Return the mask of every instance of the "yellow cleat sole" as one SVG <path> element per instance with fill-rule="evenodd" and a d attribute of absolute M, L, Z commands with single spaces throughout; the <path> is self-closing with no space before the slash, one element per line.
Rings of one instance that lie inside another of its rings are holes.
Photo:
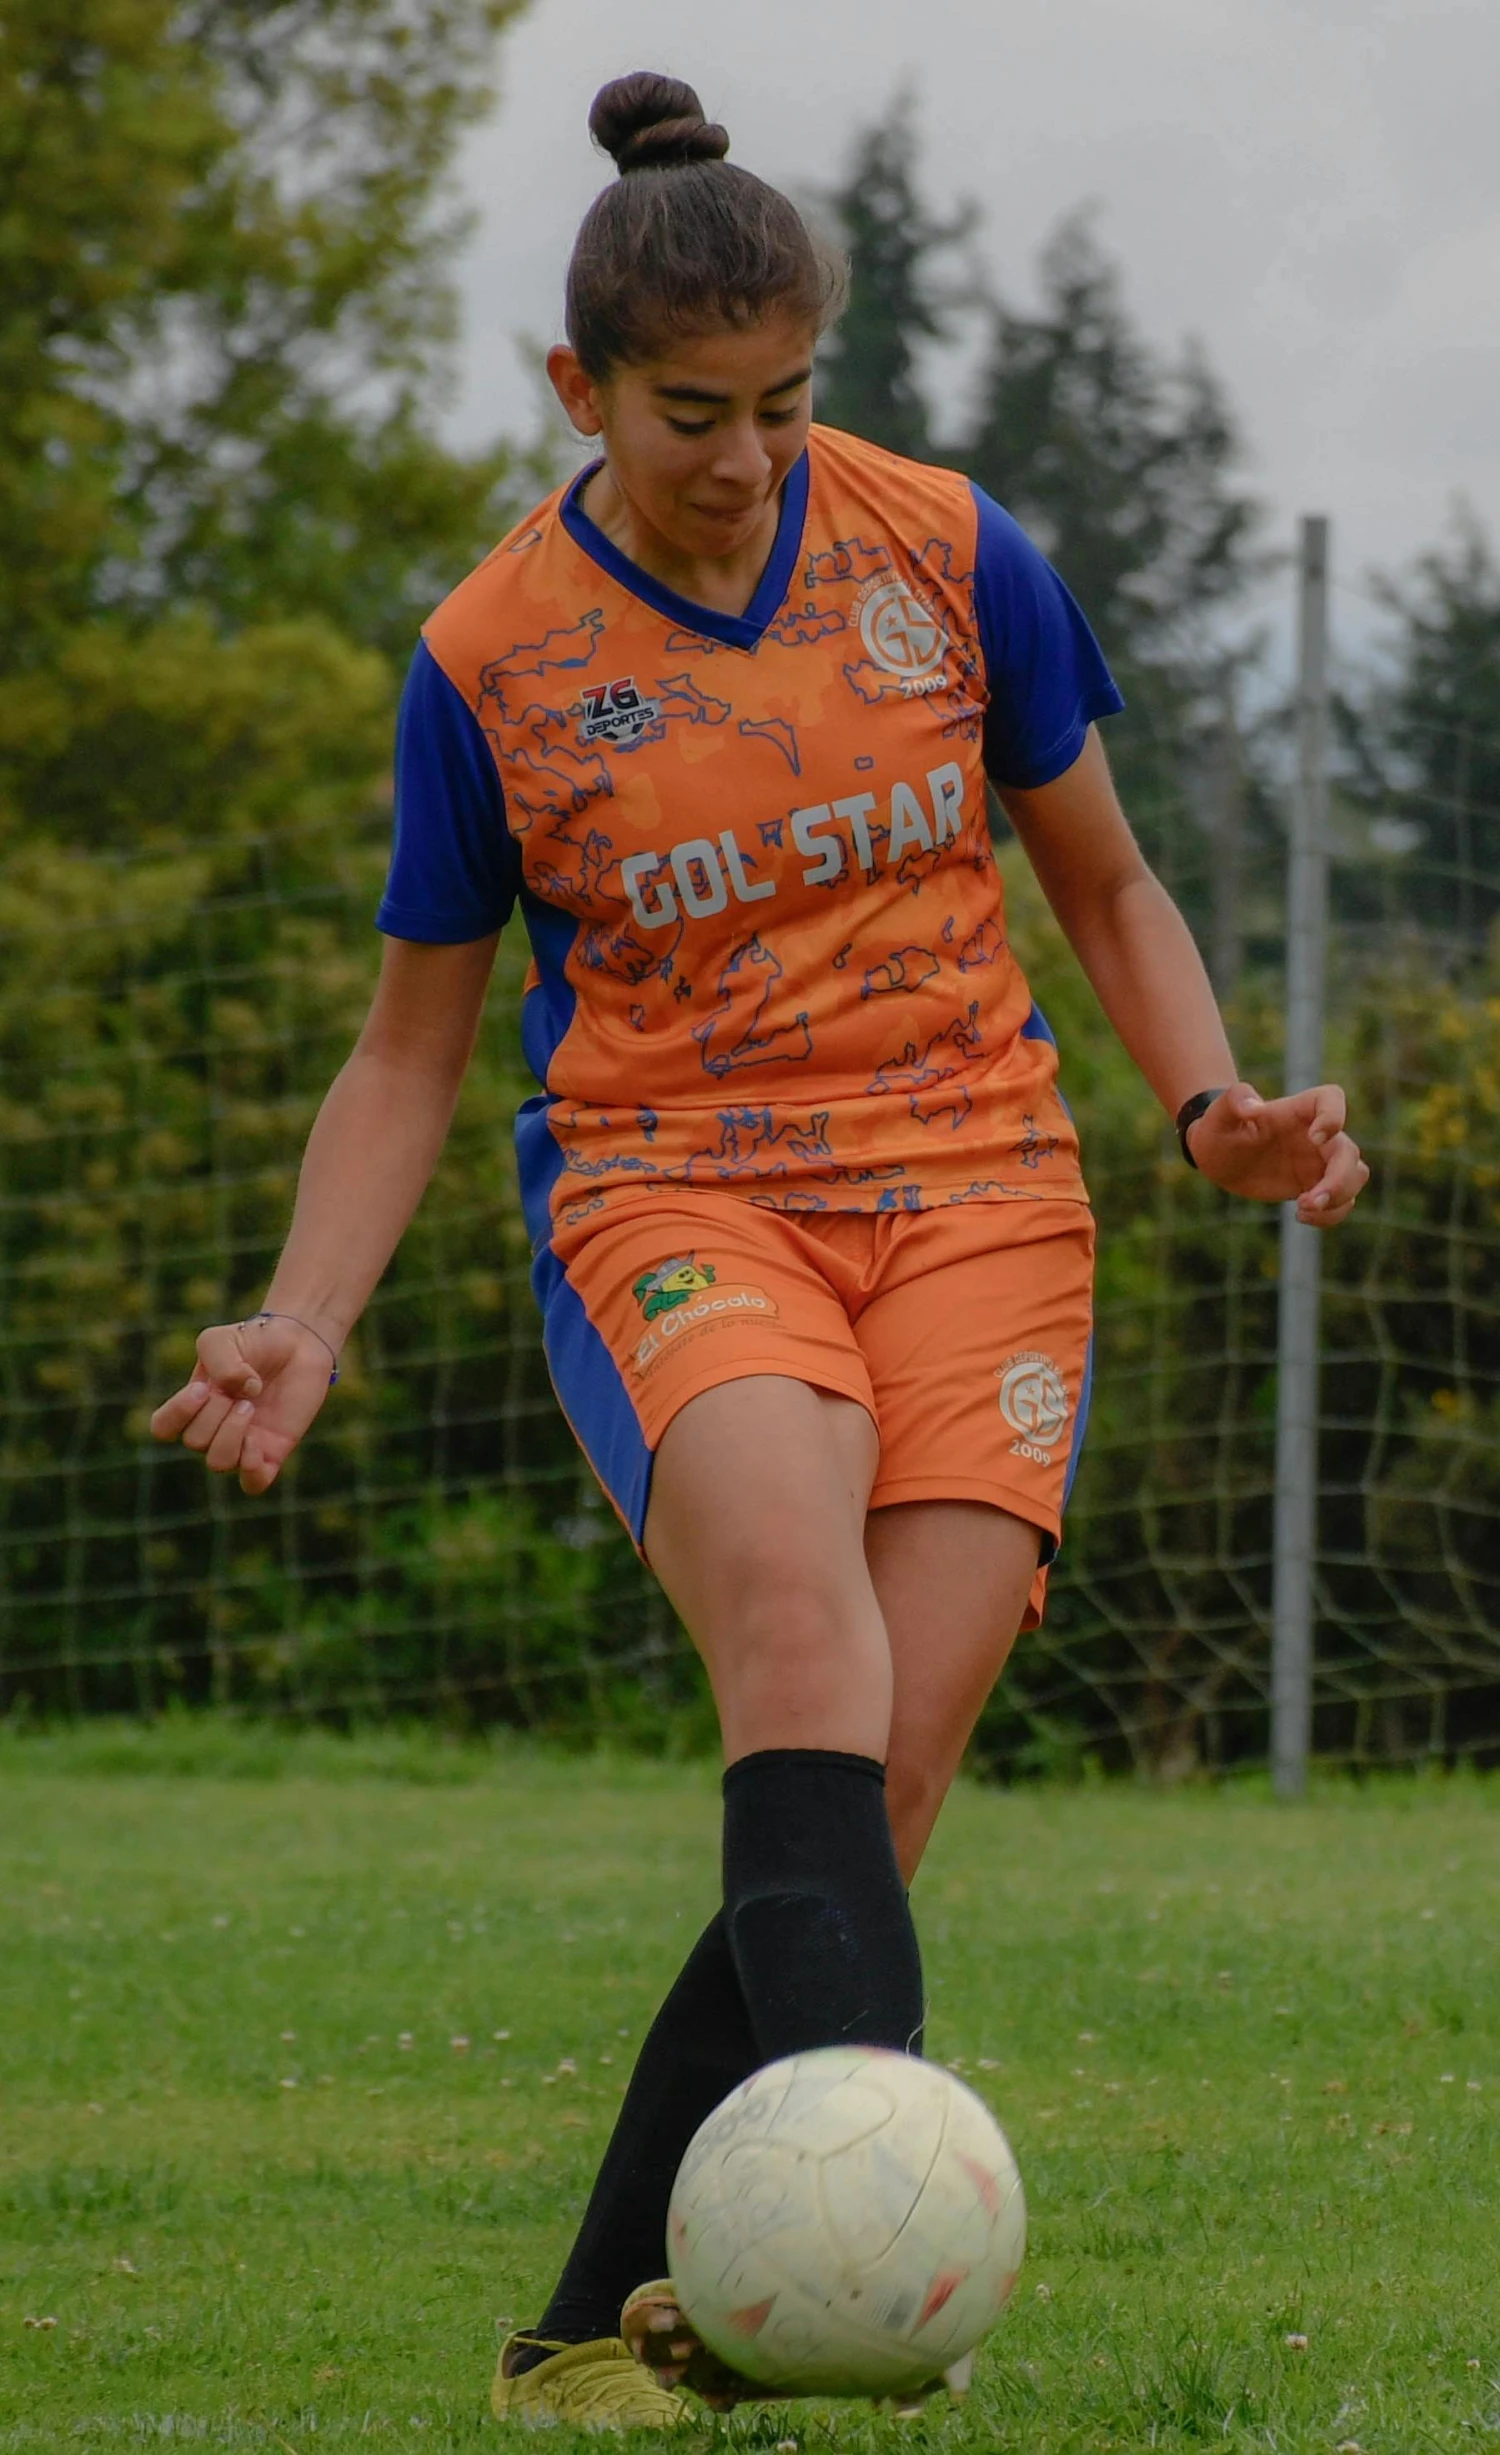
<path fill-rule="evenodd" d="M 508 2375 L 507 2364 L 520 2340 L 512 2336 L 502 2350 L 491 2394 L 491 2409 L 499 2421 L 535 2430 L 559 2426 L 599 2433 L 678 2428 L 690 2417 L 682 2399 L 662 2386 L 638 2364 L 621 2338 L 607 2338 L 560 2348 L 519 2375 Z"/>

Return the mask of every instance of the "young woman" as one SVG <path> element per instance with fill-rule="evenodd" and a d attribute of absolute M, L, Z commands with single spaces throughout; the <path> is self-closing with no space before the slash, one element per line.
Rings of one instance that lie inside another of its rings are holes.
<path fill-rule="evenodd" d="M 916 2050 L 924 2009 L 907 1889 L 978 1712 L 1021 1626 L 1036 1622 L 1087 1405 L 1092 1225 L 1051 1040 L 1009 947 L 985 807 L 992 781 L 1107 1014 L 1208 1178 L 1331 1227 L 1367 1181 L 1334 1086 L 1267 1102 L 1240 1081 L 1192 938 L 1132 841 L 1093 725 L 1122 704 L 1082 615 L 1025 535 L 969 482 L 811 425 L 812 355 L 839 286 L 788 200 L 736 167 L 687 86 L 642 74 L 605 88 L 589 123 L 621 171 L 579 231 L 551 381 L 597 459 L 502 542 L 427 623 L 402 702 L 384 965 L 368 1022 L 312 1129 L 288 1242 L 259 1315 L 202 1333 L 196 1373 L 153 1427 L 264 1493 L 319 1411 L 336 1358 L 432 1173 L 471 1049 L 499 929 L 519 900 L 535 956 L 524 1005 L 524 1044 L 540 1085 L 516 1128 L 551 1374 L 581 1444 L 705 1659 L 726 1754 L 722 1902 L 648 2035 L 576 2244 L 546 2312 L 502 2353 L 495 2408 L 518 2419 L 671 2426 L 682 2339 L 667 2324 L 649 2377 L 621 2340 L 621 2302 L 663 2270 L 665 2207 L 679 2155 L 703 2116 L 750 2070 L 782 2053 L 843 2039 Z M 673 2313 L 659 2291 L 633 2301 L 629 2333 Z"/>

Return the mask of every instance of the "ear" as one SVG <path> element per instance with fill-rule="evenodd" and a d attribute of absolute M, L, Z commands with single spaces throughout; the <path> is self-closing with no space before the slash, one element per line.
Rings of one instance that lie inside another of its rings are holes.
<path fill-rule="evenodd" d="M 547 352 L 546 371 L 563 410 L 576 432 L 585 437 L 596 437 L 604 430 L 599 386 L 584 372 L 573 349 L 568 344 L 557 344 Z"/>

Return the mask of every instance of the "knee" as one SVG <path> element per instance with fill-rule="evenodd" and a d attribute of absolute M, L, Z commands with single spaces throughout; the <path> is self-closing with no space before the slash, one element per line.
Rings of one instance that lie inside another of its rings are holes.
<path fill-rule="evenodd" d="M 830 1661 L 862 1651 L 875 1637 L 879 1615 L 814 1563 L 800 1563 L 764 1553 L 732 1564 L 724 1580 L 721 1609 L 724 1628 L 743 1660 L 757 1659 L 792 1672 L 797 1665 Z"/>
<path fill-rule="evenodd" d="M 878 1610 L 811 1569 L 801 1570 L 794 1562 L 762 1560 L 727 1582 L 711 1641 L 705 1647 L 719 1704 L 725 1742 L 731 1755 L 771 1746 L 822 1746 L 883 1757 L 889 1728 L 891 1677 L 889 1648 Z"/>
<path fill-rule="evenodd" d="M 888 1811 L 896 1854 L 904 1879 L 909 1883 L 917 1870 L 949 1787 L 947 1776 L 940 1770 L 894 1751 L 888 1763 L 886 1789 Z"/>
<path fill-rule="evenodd" d="M 879 1627 L 867 1624 L 841 1599 L 786 1579 L 768 1585 L 766 1592 L 744 1599 L 737 1611 L 733 1645 L 737 1663 L 737 1684 L 747 1697 L 753 1694 L 774 1712 L 782 1704 L 794 1711 L 804 1707 L 820 1712 L 845 1700 L 860 1701 L 859 1721 L 864 1722 L 863 1703 L 877 1693 L 881 1700 L 882 1738 L 889 1711 L 889 1655 Z"/>

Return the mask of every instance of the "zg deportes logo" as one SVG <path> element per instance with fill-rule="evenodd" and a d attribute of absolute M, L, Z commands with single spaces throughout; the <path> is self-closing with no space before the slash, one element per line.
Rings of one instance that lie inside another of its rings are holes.
<path fill-rule="evenodd" d="M 582 716 L 576 736 L 582 746 L 602 741 L 617 749 L 630 748 L 660 719 L 660 703 L 638 692 L 633 676 L 607 683 L 588 686 L 581 693 Z"/>

